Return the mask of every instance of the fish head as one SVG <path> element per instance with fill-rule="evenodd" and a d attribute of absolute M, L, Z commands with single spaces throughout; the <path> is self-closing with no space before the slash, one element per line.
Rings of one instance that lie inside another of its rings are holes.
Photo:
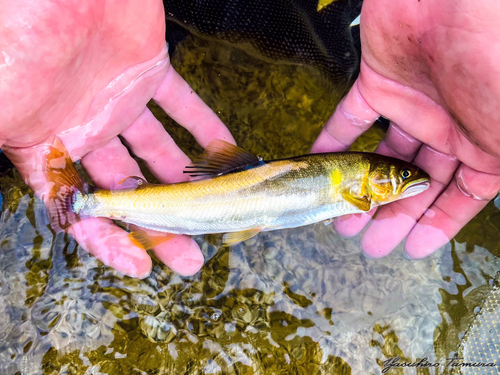
<path fill-rule="evenodd" d="M 414 165 L 398 159 L 382 157 L 380 159 L 372 163 L 368 178 L 368 185 L 372 201 L 382 204 L 409 197 L 419 194 L 427 189 L 430 184 L 430 176 L 424 171 Z"/>

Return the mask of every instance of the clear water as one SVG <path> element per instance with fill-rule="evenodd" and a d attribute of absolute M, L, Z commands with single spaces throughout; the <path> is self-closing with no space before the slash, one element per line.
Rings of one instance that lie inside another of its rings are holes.
<path fill-rule="evenodd" d="M 219 248 L 217 236 L 197 237 L 207 260 L 204 268 L 193 277 L 180 277 L 156 260 L 151 276 L 141 281 L 123 277 L 84 252 L 70 237 L 63 234 L 54 236 L 48 225 L 44 206 L 23 183 L 15 171 L 11 170 L 0 178 L 3 202 L 0 229 L 0 374 L 379 374 L 386 359 L 397 356 L 409 361 L 425 357 L 434 362 L 452 355 L 483 298 L 492 289 L 491 280 L 500 269 L 500 211 L 492 202 L 449 243 L 432 256 L 420 261 L 407 261 L 399 248 L 381 260 L 368 260 L 360 253 L 360 236 L 347 240 L 339 237 L 331 226 L 320 224 L 301 228 L 264 233 L 233 248 Z M 230 128 L 241 146 L 266 158 L 286 157 L 306 153 L 340 97 L 331 86 L 306 68 L 262 63 L 239 50 L 207 41 L 188 38 L 178 49 L 173 64 Z M 202 152 L 192 137 L 163 115 L 151 104 L 152 108 L 181 146 L 191 157 Z M 384 133 L 375 128 L 355 145 L 356 149 L 372 151 Z M 392 374 L 415 374 L 414 370 L 395 369 Z M 436 370 L 419 370 L 418 374 L 431 374 Z"/>

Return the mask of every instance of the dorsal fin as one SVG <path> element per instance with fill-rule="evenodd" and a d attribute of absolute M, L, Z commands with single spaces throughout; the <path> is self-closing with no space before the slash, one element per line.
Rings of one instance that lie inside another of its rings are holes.
<path fill-rule="evenodd" d="M 241 170 L 249 167 L 253 167 L 263 164 L 262 159 L 257 157 L 241 148 L 222 140 L 215 140 L 210 142 L 201 157 L 200 161 L 194 162 L 190 165 L 183 171 L 193 177 L 205 176 L 208 177 L 212 177 Z"/>

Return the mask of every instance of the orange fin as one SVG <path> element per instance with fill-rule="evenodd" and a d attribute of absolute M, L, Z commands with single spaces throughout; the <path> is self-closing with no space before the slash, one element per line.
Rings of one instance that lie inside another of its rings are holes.
<path fill-rule="evenodd" d="M 225 245 L 232 246 L 251 238 L 258 234 L 261 230 L 260 228 L 256 228 L 252 229 L 246 230 L 245 231 L 226 233 L 223 237 L 223 242 Z"/>
<path fill-rule="evenodd" d="M 359 209 L 366 212 L 370 211 L 371 207 L 371 201 L 369 197 L 367 196 L 356 196 L 351 193 L 352 192 L 347 191 L 343 191 L 342 194 L 343 198 L 347 200 L 347 201 L 355 206 Z"/>
<path fill-rule="evenodd" d="M 121 185 L 126 181 L 131 180 L 135 181 L 136 187 L 137 188 L 143 187 L 148 184 L 148 181 L 143 178 L 136 176 L 128 176 L 118 182 L 119 185 Z"/>
<path fill-rule="evenodd" d="M 48 181 L 53 183 L 46 202 L 47 207 L 51 222 L 52 227 L 56 233 L 64 230 L 74 223 L 80 220 L 78 213 L 73 211 L 73 204 L 75 200 L 75 194 L 79 192 L 83 195 L 86 193 L 86 186 L 76 170 L 66 148 L 57 137 L 53 143 L 49 148 L 49 152 L 46 156 L 45 174 Z"/>
<path fill-rule="evenodd" d="M 146 250 L 151 249 L 160 244 L 171 239 L 177 235 L 175 234 L 162 232 L 158 231 L 150 230 L 145 230 L 138 227 L 134 225 L 129 226 L 133 229 L 128 236 L 132 243 L 137 246 L 141 248 Z"/>
<path fill-rule="evenodd" d="M 239 147 L 222 140 L 213 140 L 207 147 L 201 157 L 200 161 L 195 162 L 188 166 L 184 172 L 194 177 L 206 176 L 207 177 L 212 177 L 234 172 L 258 166 L 264 163 L 261 159 Z"/>

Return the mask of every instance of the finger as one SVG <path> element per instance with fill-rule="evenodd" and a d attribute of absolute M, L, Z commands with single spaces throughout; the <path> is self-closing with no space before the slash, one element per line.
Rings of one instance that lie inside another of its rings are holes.
<path fill-rule="evenodd" d="M 412 161 L 417 153 L 421 146 L 421 142 L 417 140 L 402 130 L 397 126 L 391 122 L 387 133 L 384 139 L 380 143 L 375 152 L 385 155 L 408 161 Z M 334 227 L 338 233 L 346 237 L 351 237 L 360 233 L 371 220 L 377 209 L 374 209 L 367 213 L 352 215 L 347 215 L 334 221 Z"/>
<path fill-rule="evenodd" d="M 365 213 L 353 214 L 345 215 L 338 218 L 333 221 L 333 225 L 338 234 L 344 237 L 349 238 L 355 236 L 360 233 L 363 229 L 371 220 L 377 211 L 377 208 L 373 208 L 373 209 Z"/>
<path fill-rule="evenodd" d="M 415 158 L 422 144 L 423 143 L 413 137 L 391 122 L 384 140 L 382 140 L 377 148 L 376 152 L 384 155 L 389 156 L 410 162 Z"/>
<path fill-rule="evenodd" d="M 143 278 L 149 275 L 151 270 L 152 264 L 151 259 L 145 250 L 139 248 L 133 245 L 128 238 L 127 234 L 124 230 L 117 226 L 110 220 L 102 218 L 89 218 L 73 224 L 67 231 L 78 243 L 83 248 L 106 265 L 111 267 L 121 273 L 132 277 Z"/>
<path fill-rule="evenodd" d="M 370 225 L 363 236 L 362 243 L 362 249 L 368 256 L 373 258 L 382 257 L 391 252 L 409 233 L 426 210 L 446 188 L 453 176 L 459 164 L 458 160 L 452 156 L 440 153 L 427 146 L 423 146 L 414 161 L 415 164 L 427 172 L 431 178 L 431 183 L 429 188 L 424 192 L 416 196 L 400 200 L 380 208 L 375 219 Z"/>
<path fill-rule="evenodd" d="M 221 139 L 231 143 L 235 144 L 234 139 L 227 128 L 218 117 L 202 100 L 193 90 L 183 78 L 171 67 L 168 71 L 164 79 L 156 91 L 153 98 L 165 111 L 168 115 L 185 128 L 194 136 L 199 144 L 205 148 L 212 139 Z"/>
<path fill-rule="evenodd" d="M 82 159 L 82 163 L 90 176 L 100 188 L 121 188 L 117 181 L 128 176 L 136 176 L 143 177 L 137 164 L 130 156 L 128 151 L 118 139 L 114 138 L 105 146 L 88 154 Z M 128 238 L 128 233 L 113 225 L 108 219 L 104 224 L 108 225 L 97 232 L 93 226 L 83 232 L 81 231 L 76 234 L 90 236 L 91 240 L 86 242 L 90 245 L 96 240 L 97 245 L 101 245 L 102 251 L 94 246 L 90 249 L 101 257 L 99 259 L 112 263 L 106 263 L 114 268 L 119 266 L 123 273 L 130 274 L 129 269 L 140 266 L 145 270 L 144 260 L 146 255 L 151 268 L 151 260 L 145 251 L 133 245 Z M 197 273 L 203 264 L 203 256 L 196 242 L 188 236 L 178 236 L 173 239 L 156 246 L 153 250 L 156 256 L 175 272 L 185 276 Z M 118 259 L 121 255 L 126 256 L 135 252 L 138 258 L 124 264 L 123 260 Z M 119 255 L 112 258 L 103 258 L 109 249 L 119 251 Z M 110 224 L 121 231 L 115 230 L 115 235 L 106 240 Z M 113 245 L 118 239 L 121 247 L 117 248 Z M 87 220 L 80 222 L 83 226 Z"/>
<path fill-rule="evenodd" d="M 165 130 L 163 126 L 154 116 L 147 107 L 142 114 L 124 131 L 121 134 L 131 149 L 134 154 L 145 161 L 149 170 L 163 183 L 171 183 L 188 180 L 189 176 L 183 173 L 184 167 L 190 164 L 190 160 L 177 145 L 169 134 Z"/>
<path fill-rule="evenodd" d="M 353 142 L 373 124 L 380 115 L 371 108 L 361 95 L 359 90 L 360 80 L 356 80 L 353 86 L 349 92 L 339 103 L 333 114 L 328 120 L 314 144 L 311 150 L 311 153 L 342 151 L 347 150 Z"/>
<path fill-rule="evenodd" d="M 117 226 L 110 220 L 102 218 L 91 218 L 72 225 L 69 232 L 83 248 L 107 265 L 124 274 L 135 277 L 144 277 L 149 274 L 152 266 L 151 260 L 146 251 L 133 245 L 129 239 L 127 232 Z M 130 175 L 141 175 L 139 168 L 130 156 L 126 149 L 122 150 L 123 146 L 117 138 L 114 138 L 103 147 L 84 156 L 81 161 L 87 172 L 97 187 L 105 189 L 116 189 L 121 186 L 117 182 Z"/>
<path fill-rule="evenodd" d="M 143 177 L 139 167 L 130 155 L 126 148 L 117 137 L 114 137 L 104 146 L 85 155 L 81 160 L 82 164 L 92 180 L 98 188 L 105 189 L 120 189 L 125 187 L 120 182 L 125 178 L 131 176 Z"/>
<path fill-rule="evenodd" d="M 156 246 L 153 250 L 154 254 L 160 261 L 168 266 L 173 271 L 183 276 L 190 276 L 195 274 L 200 270 L 204 263 L 204 257 L 198 245 L 190 236 L 184 235 L 179 235 L 168 241 Z"/>
<path fill-rule="evenodd" d="M 462 164 L 457 171 L 451 184 L 428 210 L 415 226 L 409 235 L 405 244 L 405 251 L 408 257 L 416 260 L 427 256 L 445 244 L 451 239 L 476 215 L 486 206 L 488 202 L 496 196 L 500 188 L 500 176 L 480 172 Z"/>

